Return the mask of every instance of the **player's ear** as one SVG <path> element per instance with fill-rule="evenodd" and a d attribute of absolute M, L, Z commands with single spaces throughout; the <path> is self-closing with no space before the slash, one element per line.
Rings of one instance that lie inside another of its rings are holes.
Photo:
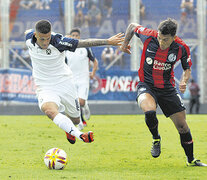
<path fill-rule="evenodd" d="M 36 36 L 37 36 L 36 32 L 34 32 L 34 37 L 37 38 Z"/>

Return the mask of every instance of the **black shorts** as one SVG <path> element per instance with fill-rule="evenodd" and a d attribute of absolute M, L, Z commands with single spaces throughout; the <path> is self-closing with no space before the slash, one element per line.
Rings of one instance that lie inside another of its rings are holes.
<path fill-rule="evenodd" d="M 162 89 L 154 87 L 152 87 L 147 84 L 143 82 L 139 82 L 137 86 L 137 100 L 139 96 L 140 95 L 144 93 L 149 93 L 155 99 L 156 103 L 157 104 L 158 104 L 166 117 L 168 117 L 174 114 L 175 113 L 180 112 L 186 109 L 179 94 L 175 88 L 174 87 L 167 89 Z"/>

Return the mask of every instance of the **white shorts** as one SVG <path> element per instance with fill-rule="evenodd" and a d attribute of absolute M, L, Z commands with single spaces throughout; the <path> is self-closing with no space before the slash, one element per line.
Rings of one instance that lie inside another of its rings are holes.
<path fill-rule="evenodd" d="M 65 81 L 54 86 L 38 86 L 36 92 L 38 99 L 39 108 L 41 109 L 42 105 L 47 102 L 53 102 L 58 105 L 59 111 L 60 112 L 64 112 L 70 116 L 76 118 L 76 117 L 80 117 L 80 106 L 79 104 L 77 91 L 75 87 L 73 79 L 68 79 L 70 80 Z"/>
<path fill-rule="evenodd" d="M 76 82 L 76 86 L 75 84 L 77 91 L 79 99 L 80 98 L 86 100 L 88 99 L 89 89 L 89 83 L 86 83 Z"/>

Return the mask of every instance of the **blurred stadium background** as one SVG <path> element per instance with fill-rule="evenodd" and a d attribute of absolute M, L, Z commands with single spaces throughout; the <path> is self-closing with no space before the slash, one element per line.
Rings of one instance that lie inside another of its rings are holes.
<path fill-rule="evenodd" d="M 201 107 L 200 112 L 207 113 L 207 52 L 206 54 L 207 41 L 206 12 L 207 0 L 193 0 L 193 12 L 187 13 L 185 19 L 182 18 L 181 0 L 158 0 L 154 1 L 150 0 L 123 0 L 0 0 L 0 101 L 1 105 L 0 114 L 42 114 L 38 108 L 35 93 L 35 87 L 31 76 L 32 72 L 31 62 L 24 41 L 24 31 L 31 28 L 34 28 L 35 22 L 41 19 L 46 19 L 50 20 L 53 26 L 53 31 L 64 34 L 68 33 L 72 27 L 79 27 L 82 33 L 80 38 L 107 38 L 119 32 L 124 32 L 130 22 L 136 22 L 146 27 L 156 29 L 160 22 L 168 17 L 176 19 L 179 24 L 178 35 L 190 46 L 193 65 L 192 68 L 192 78 L 197 81 L 201 89 L 200 94 Z M 99 68 L 95 79 L 90 82 L 89 105 L 93 114 L 135 114 L 140 113 L 135 102 L 136 94 L 136 85 L 138 81 L 137 71 L 139 67 L 139 63 L 141 51 L 141 45 L 137 37 L 132 40 L 132 56 L 121 53 L 116 48 L 112 47 L 113 56 L 106 61 L 103 60 L 102 54 L 105 50 L 110 51 L 104 47 L 91 48 L 99 62 Z M 182 72 L 179 62 L 175 68 L 176 85 L 178 85 Z M 188 108 L 189 94 L 188 89 L 182 96 Z"/>

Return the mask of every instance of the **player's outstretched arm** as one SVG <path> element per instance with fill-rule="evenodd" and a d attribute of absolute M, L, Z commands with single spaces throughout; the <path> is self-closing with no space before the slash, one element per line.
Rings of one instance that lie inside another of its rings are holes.
<path fill-rule="evenodd" d="M 132 38 L 133 37 L 135 28 L 140 24 L 135 23 L 131 23 L 127 28 L 125 35 L 125 38 L 123 43 L 120 48 L 121 50 L 122 51 L 126 53 L 131 54 L 130 47 L 129 43 Z"/>
<path fill-rule="evenodd" d="M 77 47 L 79 48 L 80 47 L 87 47 L 98 46 L 107 45 L 120 46 L 122 43 L 124 39 L 124 33 L 119 33 L 107 39 L 91 39 L 79 40 L 79 42 Z"/>

